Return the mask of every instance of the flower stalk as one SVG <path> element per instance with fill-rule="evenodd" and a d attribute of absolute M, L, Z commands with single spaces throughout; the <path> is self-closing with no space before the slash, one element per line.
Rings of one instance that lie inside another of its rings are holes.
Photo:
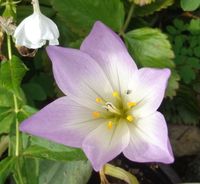
<path fill-rule="evenodd" d="M 32 0 L 32 2 L 34 13 L 40 13 L 40 9 L 39 2 L 38 0 Z"/>
<path fill-rule="evenodd" d="M 123 26 L 119 34 L 119 35 L 123 35 L 125 32 L 131 20 L 132 16 L 132 15 L 134 11 L 135 6 L 134 3 L 132 3 L 128 13 L 127 17 Z"/>
<path fill-rule="evenodd" d="M 110 175 L 111 176 L 122 180 L 128 183 L 129 184 L 139 184 L 139 183 L 136 177 L 130 173 L 119 167 L 114 166 L 110 164 L 105 164 L 104 168 L 104 172 L 106 175 Z"/>

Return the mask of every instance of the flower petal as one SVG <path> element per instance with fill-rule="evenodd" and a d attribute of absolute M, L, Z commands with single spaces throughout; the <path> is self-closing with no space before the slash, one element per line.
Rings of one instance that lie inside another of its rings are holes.
<path fill-rule="evenodd" d="M 112 85 L 114 89 L 123 92 L 128 89 L 127 88 L 130 79 L 134 72 L 138 70 L 136 65 L 129 54 L 124 44 L 118 35 L 116 34 L 102 23 L 98 21 L 94 24 L 94 25 L 92 30 L 88 36 L 83 42 L 80 49 L 85 52 L 87 53 L 95 59 L 103 69 Z"/>
<path fill-rule="evenodd" d="M 127 147 L 123 152 L 126 157 L 133 161 L 140 162 L 154 162 L 171 163 L 174 161 L 173 154 L 171 150 L 171 147 L 169 143 L 167 128 L 165 120 L 162 114 L 158 112 L 156 112 L 151 115 L 144 118 L 140 119 L 136 122 L 132 124 L 129 124 L 130 132 L 131 136 L 129 145 Z"/>
<path fill-rule="evenodd" d="M 85 139 L 83 143 L 82 147 L 85 153 L 91 162 L 95 170 L 98 171 L 102 168 L 102 166 L 114 158 L 121 153 L 128 144 L 129 142 L 130 137 L 129 130 L 126 123 L 122 122 L 118 123 L 117 126 L 116 126 L 111 129 L 107 128 L 107 123 L 103 122 L 105 123 L 102 124 L 96 129 L 89 134 Z"/>
<path fill-rule="evenodd" d="M 36 49 L 41 47 L 46 44 L 47 39 L 52 45 L 58 44 L 59 31 L 56 25 L 52 20 L 45 16 L 41 13 L 35 13 L 31 15 L 23 20 L 16 29 L 14 33 L 14 36 L 16 45 L 25 46 L 29 48 Z M 34 35 L 33 33 L 34 30 Z"/>
<path fill-rule="evenodd" d="M 85 102 L 81 104 L 86 104 L 91 103 L 87 106 L 93 107 L 92 102 L 96 105 L 95 99 L 98 97 L 102 97 L 107 101 L 111 96 L 113 90 L 109 82 L 104 73 L 98 64 L 88 55 L 78 50 L 74 49 L 70 49 L 59 47 L 53 46 L 49 46 L 47 49 L 48 54 L 52 61 L 53 65 L 53 69 L 55 80 L 59 87 L 65 94 L 77 97 Z"/>
<path fill-rule="evenodd" d="M 100 125 L 101 120 L 97 120 L 93 119 L 91 110 L 81 106 L 75 102 L 69 99 L 69 97 L 62 97 L 53 102 L 48 105 L 31 117 L 23 122 L 20 126 L 20 130 L 31 134 L 37 136 L 41 137 L 69 146 L 77 147 L 81 147 L 83 140 L 89 133 Z"/>
<path fill-rule="evenodd" d="M 133 79 L 133 83 L 132 90 L 131 94 L 128 95 L 131 101 L 137 102 L 137 105 L 132 109 L 135 117 L 144 117 L 156 111 L 160 105 L 164 97 L 166 86 L 167 88 L 167 82 L 170 75 L 170 70 L 168 69 L 157 69 L 147 68 L 143 68 L 139 70 L 138 75 L 136 80 Z"/>

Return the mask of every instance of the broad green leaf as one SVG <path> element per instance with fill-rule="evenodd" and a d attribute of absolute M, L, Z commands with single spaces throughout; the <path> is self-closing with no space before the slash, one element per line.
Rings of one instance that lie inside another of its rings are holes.
<path fill-rule="evenodd" d="M 43 101 L 46 100 L 47 96 L 43 88 L 38 83 L 32 82 L 28 82 L 30 83 L 23 84 L 23 86 L 22 87 L 27 97 L 31 98 L 31 100 Z"/>
<path fill-rule="evenodd" d="M 0 86 L 5 88 L 19 96 L 20 96 L 20 84 L 27 70 L 26 66 L 25 66 L 19 58 L 15 56 L 14 55 L 9 63 L 9 61 L 5 61 L 1 63 L 0 68 Z"/>
<path fill-rule="evenodd" d="M 13 102 L 13 94 L 4 88 L 3 89 L 0 85 L 0 106 L 3 106 L 10 107 L 14 105 Z"/>
<path fill-rule="evenodd" d="M 193 11 L 197 9 L 200 5 L 200 0 L 182 0 L 180 1 L 181 7 L 184 11 Z"/>
<path fill-rule="evenodd" d="M 172 68 L 174 67 L 174 63 L 172 59 L 174 58 L 174 54 L 171 48 L 170 42 L 168 41 L 167 36 L 157 29 L 147 28 L 141 28 L 128 32 L 125 36 L 125 40 L 128 45 L 128 46 L 130 53 L 138 64 L 141 66 L 146 67 L 168 68 Z"/>
<path fill-rule="evenodd" d="M 23 152 L 23 156 L 28 157 L 35 158 L 33 157 L 40 158 L 57 161 L 73 161 L 82 160 L 86 160 L 86 158 L 83 153 L 80 149 L 74 149 L 66 148 L 65 151 L 58 151 L 50 149 L 45 148 L 41 146 L 34 145 L 29 147 Z"/>
<path fill-rule="evenodd" d="M 168 82 L 168 86 L 166 92 L 166 96 L 167 96 L 172 99 L 175 95 L 176 97 L 177 90 L 179 89 L 179 85 L 180 77 L 176 70 L 171 70 L 171 75 Z"/>
<path fill-rule="evenodd" d="M 39 137 L 31 136 L 30 140 L 29 141 L 28 146 L 24 152 L 25 155 L 38 157 L 42 158 L 46 158 L 50 160 L 60 160 L 64 161 L 79 160 L 86 160 L 86 157 L 82 150 L 80 149 L 68 147 L 64 145 L 53 142 Z"/>
<path fill-rule="evenodd" d="M 200 20 L 198 19 L 192 19 L 189 24 L 188 26 L 188 30 L 193 34 L 196 35 L 200 35 Z"/>
<path fill-rule="evenodd" d="M 103 22 L 114 30 L 116 31 L 120 31 L 124 21 L 124 8 L 122 2 L 119 0 L 65 0 L 53 0 L 52 5 L 53 3 L 53 9 L 54 7 L 57 12 L 59 17 L 62 17 L 63 20 L 66 20 L 67 25 L 69 26 L 72 31 L 84 36 L 91 30 L 91 28 L 95 21 L 99 20 Z"/>
<path fill-rule="evenodd" d="M 55 162 L 46 160 L 42 160 L 40 163 L 39 180 L 39 184 L 45 184 L 43 183 L 54 184 L 87 184 L 88 181 L 92 170 L 90 165 L 88 161 L 76 161 L 64 163 Z"/>
<path fill-rule="evenodd" d="M 38 184 L 39 182 L 39 160 L 36 158 L 29 158 L 21 157 L 18 162 L 18 163 L 20 167 L 20 171 L 22 176 L 23 182 L 23 184 Z M 16 172 L 15 170 L 15 174 L 17 174 Z M 20 179 L 18 178 L 17 178 L 18 180 Z"/>
<path fill-rule="evenodd" d="M 29 16 L 33 13 L 33 8 L 31 4 L 31 1 L 29 6 L 27 6 L 21 5 L 17 7 L 17 18 L 18 22 L 20 22 L 25 18 Z M 41 4 L 40 8 L 42 13 L 48 17 L 51 17 L 55 15 L 57 13 L 51 8 L 46 6 L 42 6 Z"/>
<path fill-rule="evenodd" d="M 134 15 L 139 16 L 146 16 L 152 14 L 157 11 L 159 11 L 168 7 L 169 6 L 171 6 L 174 2 L 174 0 L 156 0 L 156 1 L 148 5 L 142 6 L 143 7 L 139 6 L 136 6 L 134 11 Z"/>
<path fill-rule="evenodd" d="M 14 157 L 8 157 L 6 158 L 0 162 L 0 184 L 4 184 L 4 183 L 6 179 L 11 173 L 11 171 L 12 171 L 15 164 L 15 162 L 16 158 Z"/>
<path fill-rule="evenodd" d="M 10 110 L 13 110 L 9 108 L 7 112 L 6 116 L 3 117 L 3 114 L 2 117 L 0 113 L 0 134 L 5 133 L 9 133 L 10 129 L 10 127 L 14 121 L 16 116 L 14 112 Z M 2 108 L 1 106 L 0 109 Z"/>
<path fill-rule="evenodd" d="M 181 66 L 179 69 L 179 73 L 183 81 L 187 84 L 191 82 L 191 81 L 195 79 L 196 76 L 194 71 L 192 67 L 188 65 L 184 65 L 186 66 Z"/>

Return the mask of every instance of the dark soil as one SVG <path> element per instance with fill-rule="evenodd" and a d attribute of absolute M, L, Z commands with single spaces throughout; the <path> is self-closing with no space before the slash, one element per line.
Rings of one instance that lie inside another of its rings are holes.
<path fill-rule="evenodd" d="M 158 164 L 154 163 L 150 163 L 146 164 L 147 163 L 136 163 L 131 161 L 127 159 L 122 155 L 121 155 L 115 159 L 111 162 L 110 163 L 116 166 L 118 166 L 122 168 L 136 176 L 140 183 L 141 184 L 175 184 L 181 181 L 174 171 L 169 165 Z M 95 172 L 93 172 L 90 180 L 87 184 L 95 184 L 100 183 L 99 173 Z M 107 178 L 111 184 L 127 184 L 124 181 L 114 178 L 108 176 Z"/>

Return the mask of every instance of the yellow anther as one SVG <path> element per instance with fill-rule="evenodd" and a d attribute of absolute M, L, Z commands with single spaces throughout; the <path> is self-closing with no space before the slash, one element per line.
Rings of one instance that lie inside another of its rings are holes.
<path fill-rule="evenodd" d="M 108 128 L 111 129 L 112 129 L 113 125 L 112 121 L 109 121 L 107 124 Z"/>
<path fill-rule="evenodd" d="M 119 97 L 119 93 L 116 91 L 115 90 L 112 94 L 113 97 Z"/>
<path fill-rule="evenodd" d="M 92 112 L 93 117 L 95 118 L 99 118 L 100 117 L 100 113 L 96 111 L 94 112 Z"/>
<path fill-rule="evenodd" d="M 101 98 L 97 97 L 96 100 L 97 103 L 102 103 L 103 100 Z"/>
<path fill-rule="evenodd" d="M 135 118 L 131 115 L 127 115 L 126 119 L 130 122 L 132 122 L 134 119 Z"/>
<path fill-rule="evenodd" d="M 135 102 L 127 102 L 127 106 L 130 108 L 131 108 L 137 105 L 137 103 Z"/>

